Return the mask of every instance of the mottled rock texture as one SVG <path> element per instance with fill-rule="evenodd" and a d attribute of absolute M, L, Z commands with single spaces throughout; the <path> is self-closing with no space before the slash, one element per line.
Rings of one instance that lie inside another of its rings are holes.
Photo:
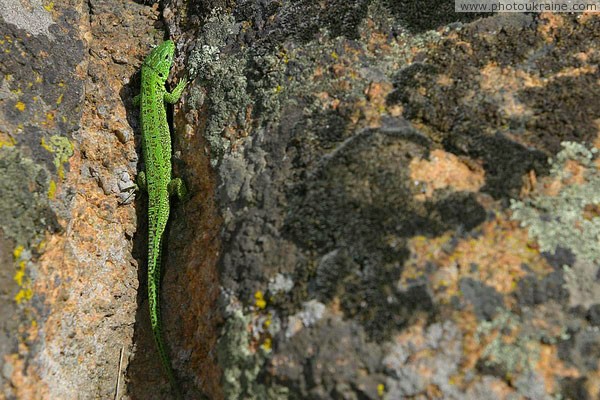
<path fill-rule="evenodd" d="M 166 340 L 186 399 L 594 399 L 600 397 L 600 160 L 597 154 L 600 143 L 600 18 L 593 14 L 455 14 L 452 2 L 373 0 L 164 1 L 74 0 L 61 2 L 0 0 L 0 353 L 2 394 L 5 398 L 44 399 L 98 398 L 163 399 L 172 396 L 151 339 L 145 295 L 146 197 L 135 194 L 133 181 L 140 164 L 138 115 L 131 102 L 140 81 L 136 71 L 152 45 L 170 35 L 179 49 L 173 76 L 189 75 L 192 80 L 181 102 L 173 108 L 174 172 L 189 184 L 191 199 L 175 203 L 165 245 L 162 301 Z"/>

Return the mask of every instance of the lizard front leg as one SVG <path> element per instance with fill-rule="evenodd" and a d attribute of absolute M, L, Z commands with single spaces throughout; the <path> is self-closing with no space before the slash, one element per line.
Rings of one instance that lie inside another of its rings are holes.
<path fill-rule="evenodd" d="M 169 183 L 167 188 L 168 190 L 169 195 L 173 195 L 173 194 L 177 195 L 178 199 L 180 200 L 184 200 L 187 195 L 187 189 L 184 183 L 181 178 L 173 178 Z"/>
<path fill-rule="evenodd" d="M 177 102 L 181 96 L 183 91 L 185 88 L 187 84 L 187 77 L 184 77 L 184 79 L 180 80 L 174 90 L 170 93 L 166 90 L 163 97 L 166 103 L 173 104 Z"/>

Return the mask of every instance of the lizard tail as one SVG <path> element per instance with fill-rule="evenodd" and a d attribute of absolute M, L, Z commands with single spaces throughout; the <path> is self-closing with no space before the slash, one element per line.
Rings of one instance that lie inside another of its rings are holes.
<path fill-rule="evenodd" d="M 162 329 L 160 305 L 160 292 L 161 242 L 160 237 L 163 235 L 157 235 L 159 239 L 149 245 L 148 270 L 148 294 L 152 332 L 155 340 L 161 362 L 167 374 L 171 386 L 178 400 L 183 400 L 181 392 L 176 380 L 175 376 L 162 334 Z"/>

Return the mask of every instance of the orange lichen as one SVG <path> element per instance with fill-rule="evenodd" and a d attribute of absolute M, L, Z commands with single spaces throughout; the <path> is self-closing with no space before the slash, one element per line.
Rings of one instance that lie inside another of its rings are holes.
<path fill-rule="evenodd" d="M 541 195 L 553 197 L 558 195 L 565 186 L 580 185 L 584 184 L 586 181 L 585 175 L 589 168 L 574 160 L 564 160 L 564 164 L 561 175 L 555 176 L 549 176 L 540 180 L 540 186 L 538 189 L 539 194 Z M 594 162 L 597 163 L 600 158 L 599 158 Z M 595 164 L 593 167 L 598 168 Z"/>
<path fill-rule="evenodd" d="M 469 370 L 474 369 L 480 357 L 483 350 L 483 347 L 481 343 L 476 337 L 478 322 L 475 313 L 471 311 L 453 311 L 452 320 L 456 322 L 460 328 L 463 335 L 462 345 L 463 351 L 463 357 L 461 361 L 461 370 Z M 456 379 L 460 380 L 461 376 Z"/>
<path fill-rule="evenodd" d="M 572 378 L 576 378 L 580 376 L 579 371 L 575 368 L 571 367 L 567 367 L 559 357 L 558 354 L 558 349 L 556 346 L 540 344 L 539 358 L 535 368 L 542 376 L 544 380 L 546 391 L 548 393 L 552 393 L 558 389 L 555 384 L 557 381 L 556 376 L 559 376 L 563 378 L 571 377 Z"/>
<path fill-rule="evenodd" d="M 455 155 L 446 152 L 442 150 L 433 150 L 430 155 L 429 160 L 421 159 L 413 159 L 409 165 L 411 179 L 422 184 L 423 193 L 414 196 L 421 201 L 432 196 L 435 190 L 450 187 L 457 191 L 464 191 L 477 192 L 485 182 L 485 171 L 478 165 L 468 165 Z"/>
<path fill-rule="evenodd" d="M 538 26 L 538 31 L 544 38 L 547 43 L 554 42 L 557 31 L 564 26 L 565 21 L 563 16 L 559 14 L 547 12 L 543 12 L 545 13 L 541 13 L 539 17 L 541 22 Z"/>
<path fill-rule="evenodd" d="M 522 265 L 527 264 L 530 270 L 542 275 L 551 272 L 551 268 L 541 256 L 536 248 L 529 245 L 530 241 L 526 230 L 520 229 L 515 222 L 508 221 L 504 216 L 484 223 L 479 229 L 481 234 L 458 242 L 450 252 L 444 249 L 444 245 L 453 238 L 451 233 L 434 238 L 418 236 L 409 240 L 408 247 L 412 255 L 405 265 L 401 280 L 405 282 L 409 279 L 425 275 L 426 265 L 434 265 L 438 268 L 427 276 L 439 302 L 444 302 L 460 292 L 458 284 L 460 279 L 469 277 L 492 287 L 500 293 L 509 293 L 516 289 L 518 282 L 527 272 L 523 270 Z"/>
<path fill-rule="evenodd" d="M 367 101 L 364 105 L 363 111 L 368 127 L 377 127 L 381 125 L 381 115 L 385 113 L 386 109 L 386 98 L 393 89 L 393 86 L 387 82 L 371 82 L 366 88 L 364 92 Z"/>
<path fill-rule="evenodd" d="M 600 398 L 600 365 L 598 365 L 595 370 L 591 371 L 586 374 L 587 379 L 585 385 L 585 386 L 588 391 L 590 398 Z M 600 361 L 597 363 L 600 364 Z"/>

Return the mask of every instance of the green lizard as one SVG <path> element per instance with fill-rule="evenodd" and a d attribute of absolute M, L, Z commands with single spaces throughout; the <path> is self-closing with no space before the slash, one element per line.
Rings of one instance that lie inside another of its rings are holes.
<path fill-rule="evenodd" d="M 140 172 L 137 179 L 139 187 L 146 190 L 148 194 L 148 294 L 151 324 L 153 334 L 161 360 L 173 388 L 177 393 L 177 397 L 181 397 L 162 335 L 160 307 L 161 249 L 162 239 L 170 212 L 169 196 L 175 193 L 181 200 L 186 194 L 186 189 L 181 178 L 172 179 L 171 168 L 171 141 L 165 103 L 173 104 L 178 101 L 186 85 L 186 79 L 181 80 L 170 94 L 164 87 L 173 61 L 175 47 L 172 41 L 168 40 L 152 50 L 143 63 L 141 69 L 141 93 L 134 98 L 134 104 L 139 104 L 142 127 L 142 150 L 145 163 L 145 170 Z"/>

